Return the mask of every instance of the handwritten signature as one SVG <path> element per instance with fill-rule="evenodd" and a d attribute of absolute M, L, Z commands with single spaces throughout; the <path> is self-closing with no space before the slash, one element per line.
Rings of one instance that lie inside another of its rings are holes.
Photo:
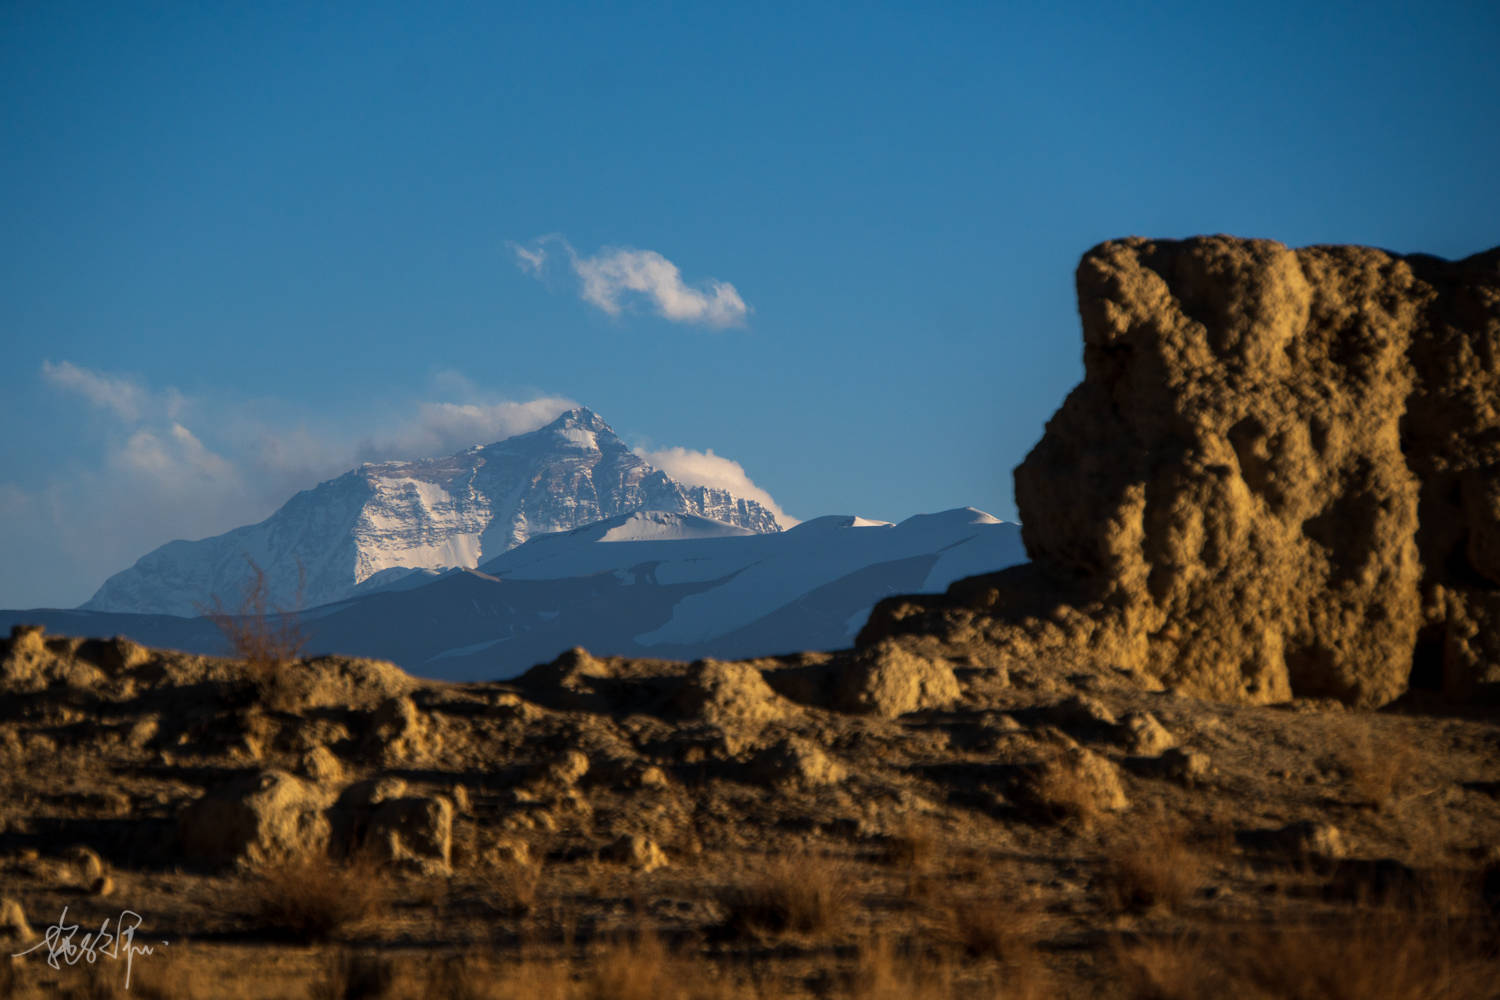
<path fill-rule="evenodd" d="M 42 940 L 30 948 L 11 956 L 18 958 L 45 948 L 48 966 L 60 970 L 63 962 L 72 967 L 80 961 L 86 961 L 91 965 L 100 957 L 117 960 L 123 957 L 126 962 L 124 987 L 129 990 L 134 956 L 154 954 L 155 946 L 135 943 L 135 936 L 143 918 L 132 910 L 122 910 L 115 924 L 115 932 L 110 932 L 111 919 L 106 916 L 97 933 L 85 932 L 78 938 L 79 924 L 67 924 L 67 907 L 64 906 L 58 922 L 47 928 Z M 167 947 L 169 942 L 161 941 L 160 946 Z"/>

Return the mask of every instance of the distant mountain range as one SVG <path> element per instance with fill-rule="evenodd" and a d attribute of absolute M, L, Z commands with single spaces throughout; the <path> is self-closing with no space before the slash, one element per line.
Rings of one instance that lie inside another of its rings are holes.
<path fill-rule="evenodd" d="M 237 606 L 250 576 L 247 560 L 253 560 L 265 573 L 270 605 L 310 607 L 341 600 L 419 569 L 471 568 L 533 538 L 641 510 L 685 513 L 759 532 L 777 532 L 781 527 L 770 510 L 723 490 L 681 484 L 635 455 L 596 413 L 578 407 L 539 430 L 443 458 L 367 464 L 294 496 L 267 520 L 199 541 L 174 541 L 160 547 L 108 579 L 81 609 L 193 617 L 218 600 L 229 609 Z"/>
<path fill-rule="evenodd" d="M 337 652 L 391 659 L 416 675 L 458 680 L 510 677 L 577 644 L 599 653 L 680 659 L 750 656 L 848 646 L 875 602 L 890 594 L 941 591 L 952 581 L 1026 560 L 1018 527 L 970 507 L 911 518 L 896 525 L 849 516 L 821 517 L 783 532 L 767 533 L 693 514 L 648 510 L 618 515 L 573 530 L 537 537 L 471 569 L 413 571 L 369 585 L 356 596 L 308 610 L 299 617 L 311 652 Z M 125 634 L 149 644 L 209 653 L 224 652 L 223 640 L 208 620 L 78 610 L 0 612 L 0 627 L 22 622 L 42 622 L 49 631 L 82 635 Z"/>
<path fill-rule="evenodd" d="M 418 675 L 459 680 L 511 676 L 578 644 L 598 653 L 666 658 L 741 657 L 848 646 L 876 602 L 889 594 L 942 591 L 953 580 L 1025 561 L 1018 527 L 970 507 L 914 517 L 897 525 L 850 516 L 821 517 L 784 531 L 768 508 L 725 491 L 681 484 L 636 456 L 597 414 L 579 407 L 539 430 L 444 458 L 368 464 L 296 495 L 267 520 L 200 541 L 171 541 L 112 577 L 80 609 L 0 612 L 0 625 L 35 622 L 63 635 L 126 635 L 147 644 L 210 654 L 229 652 L 220 630 L 203 614 L 214 602 L 236 611 L 255 563 L 264 571 L 269 607 L 296 608 L 309 653 L 335 652 L 389 659 Z"/>

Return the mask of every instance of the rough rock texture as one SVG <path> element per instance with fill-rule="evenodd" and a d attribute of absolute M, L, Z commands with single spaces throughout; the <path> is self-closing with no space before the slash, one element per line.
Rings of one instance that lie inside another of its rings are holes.
<path fill-rule="evenodd" d="M 36 936 L 26 917 L 25 912 L 19 901 L 11 898 L 0 898 L 0 939 L 11 945 L 30 943 Z"/>
<path fill-rule="evenodd" d="M 843 780 L 847 773 L 844 767 L 832 759 L 813 741 L 795 737 L 787 737 L 761 751 L 752 762 L 753 774 L 761 781 L 772 785 L 790 784 L 808 787 L 835 784 Z"/>
<path fill-rule="evenodd" d="M 846 665 L 838 681 L 836 706 L 848 711 L 874 714 L 889 718 L 924 709 L 946 708 L 960 696 L 960 690 L 955 675 L 948 665 L 923 657 L 896 643 L 882 643 L 860 651 Z"/>
<path fill-rule="evenodd" d="M 1500 248 L 1456 262 L 1341 245 L 1290 250 L 1280 244 L 1219 236 L 1176 242 L 1127 239 L 1097 246 L 1082 259 L 1076 278 L 1085 345 L 1085 373 L 1014 476 L 1024 537 L 1033 565 L 954 584 L 946 600 L 892 599 L 877 608 L 860 639 L 866 644 L 892 634 L 931 631 L 1014 655 L 1082 656 L 1216 698 L 1272 703 L 1296 696 L 1332 697 L 1363 706 L 1387 703 L 1413 684 L 1461 695 L 1500 683 Z"/>
<path fill-rule="evenodd" d="M 282 771 L 268 770 L 217 788 L 185 809 L 179 820 L 179 839 L 185 856 L 217 866 L 249 867 L 283 858 L 317 854 L 327 850 L 331 828 L 324 813 L 330 797 L 317 787 Z"/>

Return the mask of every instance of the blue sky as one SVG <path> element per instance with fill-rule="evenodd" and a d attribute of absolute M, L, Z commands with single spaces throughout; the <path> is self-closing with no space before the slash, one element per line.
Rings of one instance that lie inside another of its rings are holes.
<path fill-rule="evenodd" d="M 0 337 L 0 413 L 9 429 L 0 448 L 0 606 L 73 605 L 154 545 L 262 519 L 292 493 L 368 458 L 467 443 L 463 436 L 520 428 L 569 401 L 594 407 L 633 445 L 674 456 L 684 475 L 750 480 L 796 518 L 847 511 L 888 519 L 969 504 L 1012 519 L 1011 473 L 1082 369 L 1071 273 L 1085 249 L 1109 237 L 1227 232 L 1300 244 L 1344 241 L 1460 257 L 1499 243 L 1500 9 L 1493 4 L 1014 4 L 800 5 L 214 4 L 56 4 L 0 6 Z M 516 249 L 550 249 L 539 273 Z"/>

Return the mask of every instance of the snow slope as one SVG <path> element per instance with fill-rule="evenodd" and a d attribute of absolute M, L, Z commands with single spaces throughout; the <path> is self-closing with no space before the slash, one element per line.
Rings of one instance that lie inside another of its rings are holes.
<path fill-rule="evenodd" d="M 567 412 L 545 428 L 444 458 L 368 464 L 293 497 L 268 520 L 200 541 L 176 541 L 160 547 L 106 582 L 82 609 L 191 616 L 204 610 L 216 596 L 231 608 L 237 605 L 248 578 L 247 559 L 265 571 L 273 606 L 308 607 L 337 600 L 394 583 L 411 571 L 473 566 L 535 537 L 641 510 L 689 514 L 733 525 L 746 532 L 777 532 L 780 527 L 766 508 L 724 491 L 680 484 L 635 455 L 597 414 L 582 408 Z M 618 538 L 653 537 L 648 524 L 622 525 Z"/>
<path fill-rule="evenodd" d="M 337 652 L 390 659 L 418 675 L 455 680 L 507 678 L 579 644 L 597 653 L 682 659 L 742 657 L 849 646 L 875 602 L 891 594 L 941 590 L 962 576 L 1000 569 L 1025 560 L 1018 526 L 965 507 L 891 524 L 846 516 L 819 518 L 782 533 L 761 534 L 691 514 L 651 511 L 622 514 L 584 527 L 531 539 L 474 569 L 410 573 L 370 592 L 312 609 L 300 616 L 310 652 Z M 223 644 L 203 620 L 76 611 L 0 613 L 0 622 L 36 621 L 68 634 L 125 634 L 144 642 L 203 652 L 220 652 Z"/>

